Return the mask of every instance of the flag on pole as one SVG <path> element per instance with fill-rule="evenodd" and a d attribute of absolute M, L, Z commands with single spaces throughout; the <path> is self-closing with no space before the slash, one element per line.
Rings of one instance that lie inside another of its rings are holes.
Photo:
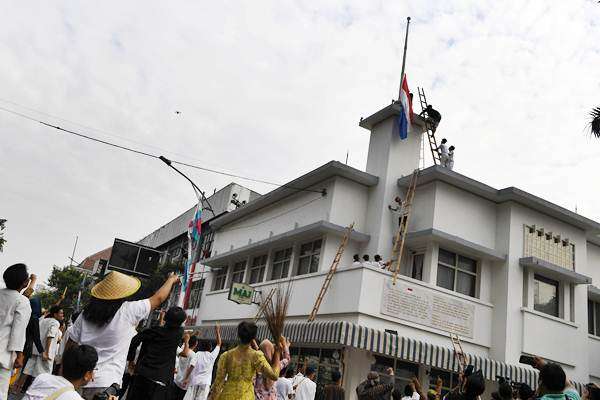
<path fill-rule="evenodd" d="M 409 123 L 412 123 L 412 101 L 410 97 L 410 93 L 407 82 L 406 75 L 404 75 L 401 88 L 399 95 L 399 101 L 401 104 L 403 109 L 401 113 L 397 116 L 394 122 L 394 130 L 397 131 L 400 138 L 402 141 L 408 137 L 408 133 Z"/>
<path fill-rule="evenodd" d="M 200 198 L 199 200 L 193 217 L 188 224 L 188 257 L 184 267 L 184 272 L 182 282 L 182 291 L 187 294 L 188 285 L 187 285 L 190 274 L 190 269 L 194 269 L 200 243 L 202 216 L 202 204 Z"/>

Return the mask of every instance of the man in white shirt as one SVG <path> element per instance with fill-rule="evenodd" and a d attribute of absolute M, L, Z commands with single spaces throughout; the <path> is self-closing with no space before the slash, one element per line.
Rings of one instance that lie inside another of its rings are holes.
<path fill-rule="evenodd" d="M 196 353 L 195 353 L 198 343 L 198 337 L 185 334 L 183 338 L 184 345 L 182 350 L 178 350 L 178 354 L 176 360 L 176 374 L 170 389 L 169 400 L 182 400 L 186 394 L 189 381 L 185 381 L 188 374 L 188 370 L 191 365 L 192 369 L 196 363 Z"/>
<path fill-rule="evenodd" d="M 12 369 L 22 367 L 23 361 L 23 350 L 26 339 L 26 328 L 30 318 L 31 312 L 29 301 L 26 297 L 20 294 L 20 291 L 26 288 L 29 282 L 29 275 L 25 264 L 14 264 L 6 269 L 3 274 L 3 277 L 6 288 L 0 289 L 0 400 L 6 400 L 8 397 L 8 392 Z"/>
<path fill-rule="evenodd" d="M 440 162 L 442 166 L 446 166 L 447 161 L 448 157 L 448 152 L 447 139 L 443 138 L 440 145 L 437 147 L 436 151 L 437 151 L 440 158 Z"/>
<path fill-rule="evenodd" d="M 314 380 L 316 376 L 316 368 L 312 366 L 308 366 L 305 371 L 305 375 L 302 375 L 302 373 L 298 373 L 294 378 L 293 383 L 293 388 L 295 395 L 295 400 L 314 400 L 316 392 L 316 384 Z"/>
<path fill-rule="evenodd" d="M 219 355 L 221 346 L 222 345 L 219 325 L 215 325 L 215 330 L 217 342 L 215 348 L 211 351 L 209 342 L 201 341 L 199 344 L 199 350 L 196 354 L 193 362 L 188 368 L 183 384 L 188 389 L 186 394 L 184 400 L 206 400 L 210 391 L 210 387 L 212 379 L 213 368 L 216 360 Z"/>
<path fill-rule="evenodd" d="M 93 379 L 93 372 L 98 360 L 98 355 L 96 351 L 93 347 L 85 345 L 73 346 L 65 351 L 63 359 L 62 370 L 62 376 L 58 376 L 45 373 L 39 375 L 33 382 L 27 390 L 22 400 L 83 400 L 76 390 L 88 383 Z"/>
<path fill-rule="evenodd" d="M 51 374 L 52 372 L 57 343 L 60 334 L 59 330 L 60 324 L 64 317 L 64 313 L 60 306 L 55 305 L 51 307 L 47 316 L 39 322 L 40 338 L 44 347 L 44 351 L 41 355 L 34 347 L 32 357 L 28 360 L 26 365 L 22 374 L 36 377 L 41 374 L 46 373 Z"/>
<path fill-rule="evenodd" d="M 455 146 L 450 146 L 449 149 L 449 151 L 445 166 L 449 169 L 452 170 L 454 165 L 454 154 Z"/>
<path fill-rule="evenodd" d="M 293 369 L 289 367 L 285 369 L 285 376 L 281 376 L 276 382 L 275 384 L 277 396 L 277 400 L 289 400 L 291 395 L 293 394 L 293 388 L 292 381 L 294 377 Z"/>
<path fill-rule="evenodd" d="M 137 301 L 125 301 L 135 294 L 141 285 L 139 279 L 112 270 L 102 281 L 92 288 L 90 302 L 85 308 L 72 327 L 67 348 L 73 344 L 87 344 L 95 348 L 98 353 L 98 362 L 97 369 L 94 379 L 82 388 L 82 397 L 87 400 L 92 400 L 94 395 L 103 391 L 114 383 L 121 385 L 126 366 L 127 357 L 131 339 L 137 334 L 136 327 L 140 321 L 147 317 L 151 310 L 155 309 L 168 298 L 173 286 L 179 279 L 175 274 L 170 274 L 163 286 L 150 298 Z"/>

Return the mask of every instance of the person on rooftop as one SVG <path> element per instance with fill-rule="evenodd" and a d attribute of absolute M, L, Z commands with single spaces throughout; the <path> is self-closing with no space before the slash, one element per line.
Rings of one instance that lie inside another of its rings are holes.
<path fill-rule="evenodd" d="M 448 152 L 447 139 L 443 138 L 441 141 L 440 145 L 434 150 L 436 150 L 438 154 L 440 159 L 440 163 L 442 166 L 446 166 L 447 161 L 448 157 Z"/>
<path fill-rule="evenodd" d="M 431 106 L 433 105 L 427 105 L 427 107 L 422 111 L 420 115 L 424 117 L 431 125 L 431 128 L 433 132 L 435 132 L 437 127 L 439 124 L 442 118 L 440 113 Z"/>
<path fill-rule="evenodd" d="M 454 155 L 455 145 L 454 147 L 453 145 L 449 147 L 449 152 L 446 161 L 445 167 L 449 169 L 450 170 L 452 170 L 454 165 Z"/>

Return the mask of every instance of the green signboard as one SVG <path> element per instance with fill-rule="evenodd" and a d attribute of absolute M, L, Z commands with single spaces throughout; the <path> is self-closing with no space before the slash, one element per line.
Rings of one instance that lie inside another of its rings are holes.
<path fill-rule="evenodd" d="M 255 290 L 253 287 L 243 283 L 233 283 L 230 289 L 228 299 L 238 304 L 252 304 L 253 299 Z"/>

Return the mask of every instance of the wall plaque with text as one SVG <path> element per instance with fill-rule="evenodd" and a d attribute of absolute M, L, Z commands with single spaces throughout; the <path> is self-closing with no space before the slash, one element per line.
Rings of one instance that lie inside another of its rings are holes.
<path fill-rule="evenodd" d="M 415 285 L 399 282 L 394 286 L 390 280 L 384 282 L 381 309 L 382 314 L 460 335 L 471 338 L 473 337 L 475 306 L 465 301 Z"/>

